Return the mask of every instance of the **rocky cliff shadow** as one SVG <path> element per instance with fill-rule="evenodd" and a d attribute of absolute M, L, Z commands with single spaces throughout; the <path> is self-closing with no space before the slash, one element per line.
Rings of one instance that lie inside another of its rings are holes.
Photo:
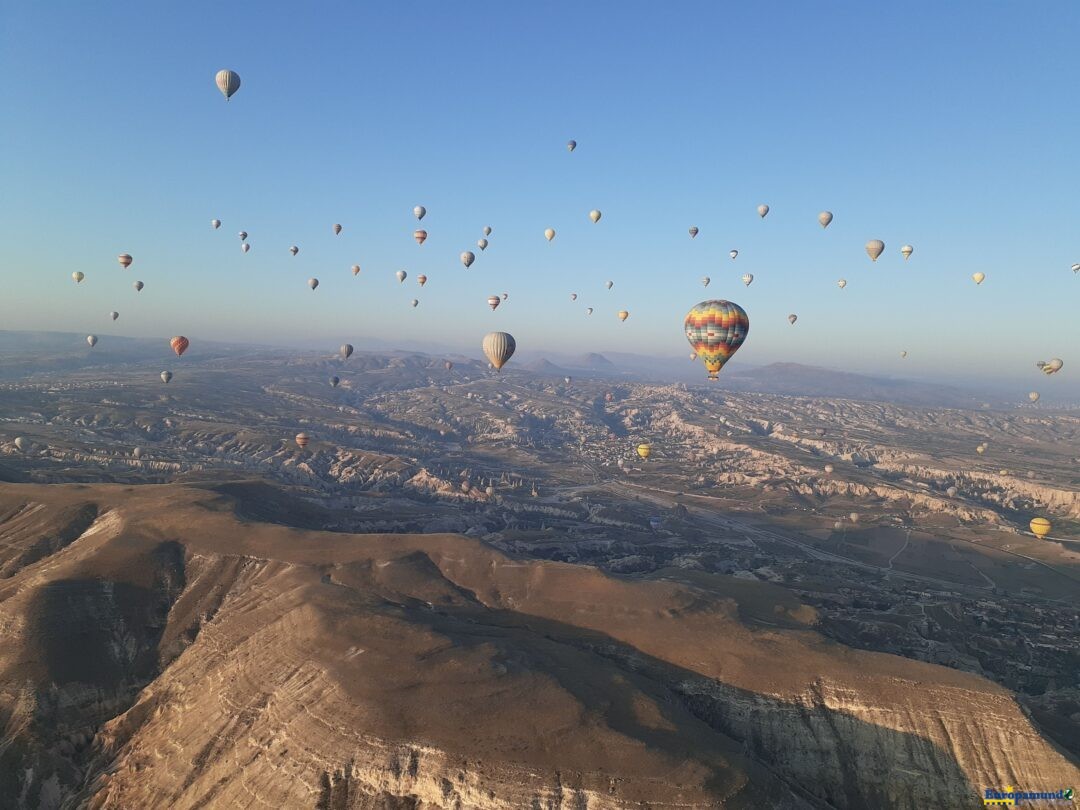
<path fill-rule="evenodd" d="M 982 787 L 973 785 L 952 755 L 928 739 L 865 722 L 851 714 L 829 709 L 820 691 L 805 704 L 792 703 L 722 683 L 648 655 L 609 636 L 564 623 L 502 610 L 478 612 L 464 605 L 445 609 L 406 611 L 407 618 L 464 645 L 494 644 L 509 667 L 517 665 L 551 678 L 589 710 L 598 711 L 613 730 L 674 756 L 710 760 L 693 743 L 707 726 L 718 751 L 725 749 L 724 736 L 738 743 L 735 750 L 780 778 L 794 794 L 819 808 L 916 810 L 979 807 Z M 713 762 L 715 787 L 719 797 L 731 788 L 721 763 Z M 651 717 L 640 708 L 643 694 L 660 712 Z"/>

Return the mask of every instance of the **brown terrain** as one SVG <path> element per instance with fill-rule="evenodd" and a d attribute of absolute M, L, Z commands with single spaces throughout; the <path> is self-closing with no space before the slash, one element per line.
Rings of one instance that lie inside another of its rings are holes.
<path fill-rule="evenodd" d="M 700 807 L 759 808 L 978 807 L 983 788 L 1017 784 L 1053 790 L 1080 782 L 1080 770 L 1034 728 L 1010 691 L 975 675 L 890 655 L 850 649 L 810 630 L 816 613 L 773 584 L 699 574 L 624 581 L 587 566 L 513 558 L 475 539 L 453 534 L 354 534 L 309 530 L 259 521 L 255 515 L 289 513 L 289 495 L 264 485 L 84 485 L 3 484 L 0 498 L 0 806 L 37 808 L 555 808 Z M 698 581 L 705 577 L 732 582 L 729 598 Z"/>

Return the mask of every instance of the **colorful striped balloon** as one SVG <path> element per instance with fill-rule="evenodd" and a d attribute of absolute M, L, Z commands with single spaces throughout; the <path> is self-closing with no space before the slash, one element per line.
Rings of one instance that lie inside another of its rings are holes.
<path fill-rule="evenodd" d="M 708 300 L 696 304 L 686 316 L 684 326 L 688 342 L 707 368 L 709 379 L 716 379 L 723 366 L 740 347 L 748 335 L 749 321 L 747 313 L 737 304 L 723 300 Z"/>

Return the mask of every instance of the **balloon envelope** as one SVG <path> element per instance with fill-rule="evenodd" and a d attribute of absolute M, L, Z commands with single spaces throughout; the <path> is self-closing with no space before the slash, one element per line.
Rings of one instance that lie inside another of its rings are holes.
<path fill-rule="evenodd" d="M 865 249 L 871 260 L 876 262 L 877 258 L 881 255 L 885 247 L 883 240 L 873 239 L 866 243 Z"/>
<path fill-rule="evenodd" d="M 465 268 L 469 268 L 473 264 L 475 260 L 475 254 L 470 251 L 465 251 L 460 254 L 460 259 Z"/>
<path fill-rule="evenodd" d="M 601 218 L 602 215 L 600 211 L 596 209 L 594 209 L 589 212 L 589 217 L 593 223 L 598 222 Z"/>
<path fill-rule="evenodd" d="M 170 341 L 170 346 L 178 357 L 182 356 L 189 346 L 191 342 L 184 336 L 174 336 Z"/>
<path fill-rule="evenodd" d="M 241 80 L 238 74 L 231 70 L 226 69 L 222 69 L 215 75 L 215 81 L 218 88 L 227 99 L 237 92 L 241 84 Z"/>
<path fill-rule="evenodd" d="M 421 273 L 417 278 L 418 283 L 422 288 L 426 284 L 427 276 Z"/>
<path fill-rule="evenodd" d="M 141 291 L 144 287 L 144 283 L 141 281 L 137 281 L 133 283 L 133 286 L 136 291 Z"/>
<path fill-rule="evenodd" d="M 116 311 L 111 311 L 110 314 L 110 319 L 114 321 L 118 319 L 119 315 L 120 314 Z"/>
<path fill-rule="evenodd" d="M 482 238 L 477 241 L 477 245 L 481 251 L 485 250 L 489 243 L 486 238 Z"/>
<path fill-rule="evenodd" d="M 790 324 L 792 324 L 792 325 L 797 321 L 798 317 L 797 315 L 793 313 L 794 314 L 789 314 L 788 319 Z"/>
<path fill-rule="evenodd" d="M 734 249 L 729 252 L 729 254 L 731 259 L 736 259 L 739 253 L 739 251 Z"/>
<path fill-rule="evenodd" d="M 417 220 L 422 220 L 426 214 L 426 208 L 422 206 L 415 206 L 413 210 L 414 215 Z"/>
<path fill-rule="evenodd" d="M 427 238 L 428 234 L 426 230 L 418 229 L 414 231 L 413 236 L 418 245 L 422 245 Z"/>
<path fill-rule="evenodd" d="M 841 289 L 845 288 L 847 286 L 847 282 L 845 279 L 841 279 L 837 281 L 837 286 Z"/>
<path fill-rule="evenodd" d="M 76 283 L 80 283 L 85 278 L 85 274 L 81 271 L 77 271 L 72 273 L 72 278 Z"/>
<path fill-rule="evenodd" d="M 646 460 L 651 454 L 651 445 L 645 443 L 641 443 L 637 445 L 636 450 L 637 453 L 642 460 Z"/>
<path fill-rule="evenodd" d="M 699 234 L 699 229 L 695 226 L 691 226 L 688 231 L 691 238 L 695 238 Z"/>
<path fill-rule="evenodd" d="M 298 246 L 293 245 L 289 248 L 289 252 L 294 256 L 298 255 L 299 250 Z"/>
<path fill-rule="evenodd" d="M 577 146 L 577 142 L 574 140 L 570 140 L 567 144 L 567 149 L 569 152 L 573 152 Z"/>
<path fill-rule="evenodd" d="M 211 222 L 213 228 L 215 229 L 219 229 L 221 225 L 221 221 L 217 219 L 213 219 Z"/>
<path fill-rule="evenodd" d="M 768 205 L 762 204 L 758 206 L 757 211 L 760 217 L 764 218 L 768 214 L 770 209 Z"/>
<path fill-rule="evenodd" d="M 511 358 L 516 349 L 516 342 L 510 334 L 505 332 L 493 332 L 486 335 L 482 342 L 482 348 L 485 355 L 496 370 L 501 369 L 506 362 Z"/>
<path fill-rule="evenodd" d="M 545 238 L 550 242 L 555 236 L 555 230 L 551 228 L 547 228 L 544 232 Z"/>
<path fill-rule="evenodd" d="M 1052 528 L 1050 521 L 1042 517 L 1036 517 L 1030 521 L 1029 526 L 1033 534 L 1035 534 L 1037 538 L 1042 538 L 1048 535 Z"/>
<path fill-rule="evenodd" d="M 818 220 L 822 227 L 825 228 L 830 224 L 833 219 L 833 214 L 828 211 L 821 211 L 818 216 Z"/>
<path fill-rule="evenodd" d="M 490 307 L 493 311 L 500 305 L 501 301 L 500 297 L 495 295 L 491 295 L 487 300 Z"/>
<path fill-rule="evenodd" d="M 319 280 L 316 278 L 309 278 L 308 282 L 308 286 L 314 291 L 319 285 Z"/>
<path fill-rule="evenodd" d="M 702 277 L 701 282 L 704 287 L 708 286 L 711 280 L 709 276 L 706 276 Z"/>
<path fill-rule="evenodd" d="M 335 223 L 332 227 L 333 233 L 338 236 L 342 230 L 342 225 Z"/>
<path fill-rule="evenodd" d="M 909 259 L 913 252 L 913 247 L 910 245 L 905 245 L 901 247 L 901 252 L 905 260 Z"/>
<path fill-rule="evenodd" d="M 749 286 L 754 280 L 754 274 L 747 273 L 742 276 L 742 280 L 745 286 Z"/>
<path fill-rule="evenodd" d="M 978 286 L 984 281 L 986 276 L 983 272 L 977 272 L 972 274 L 972 278 Z"/>
<path fill-rule="evenodd" d="M 684 319 L 684 329 L 688 342 L 706 367 L 710 379 L 716 379 L 723 366 L 745 341 L 749 328 L 749 320 L 746 312 L 737 304 L 725 300 L 715 299 L 700 302 L 691 309 Z"/>
<path fill-rule="evenodd" d="M 352 354 L 355 348 L 350 344 L 346 343 L 341 345 L 339 352 L 343 359 L 348 359 Z"/>
<path fill-rule="evenodd" d="M 165 384 L 169 383 L 173 377 L 173 373 L 167 370 L 160 373 L 160 377 Z"/>
<path fill-rule="evenodd" d="M 98 338 L 94 335 L 88 335 L 86 340 L 90 347 L 94 347 L 98 341 Z"/>
<path fill-rule="evenodd" d="M 395 273 L 396 277 L 401 284 L 407 277 L 407 272 L 404 270 L 400 270 Z"/>
<path fill-rule="evenodd" d="M 133 260 L 130 254 L 125 254 L 118 255 L 118 261 L 123 268 L 126 269 L 132 264 Z"/>
<path fill-rule="evenodd" d="M 361 269 L 359 265 L 353 265 L 351 268 L 352 273 L 354 276 L 358 275 L 361 271 Z"/>
<path fill-rule="evenodd" d="M 620 321 L 625 321 L 629 316 L 629 312 L 625 310 L 618 311 L 618 317 Z"/>
<path fill-rule="evenodd" d="M 301 432 L 295 436 L 295 441 L 298 446 L 302 449 L 308 445 L 310 441 L 310 437 L 305 433 Z"/>

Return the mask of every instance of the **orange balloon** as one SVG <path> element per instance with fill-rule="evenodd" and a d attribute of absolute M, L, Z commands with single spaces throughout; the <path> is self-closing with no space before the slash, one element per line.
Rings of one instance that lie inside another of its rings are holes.
<path fill-rule="evenodd" d="M 182 355 L 187 349 L 189 345 L 189 340 L 183 336 L 176 336 L 171 339 L 170 344 L 172 348 L 178 357 Z"/>

